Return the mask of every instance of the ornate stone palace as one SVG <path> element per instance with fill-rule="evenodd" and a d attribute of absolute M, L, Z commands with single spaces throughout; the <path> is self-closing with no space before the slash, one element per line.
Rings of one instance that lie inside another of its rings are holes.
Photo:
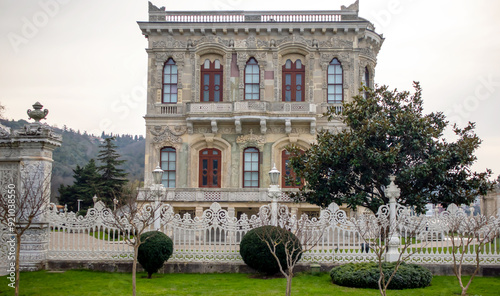
<path fill-rule="evenodd" d="M 289 156 L 285 150 L 288 145 L 295 145 L 306 150 L 314 141 L 319 130 L 339 131 L 344 127 L 340 120 L 328 121 L 323 114 L 332 106 L 338 111 L 355 95 L 362 84 L 373 86 L 377 55 L 384 40 L 382 36 L 375 32 L 373 24 L 358 16 L 358 1 L 337 11 L 169 11 L 149 3 L 149 21 L 138 22 L 140 29 L 148 40 L 148 91 L 147 96 L 145 178 L 146 188 L 153 183 L 152 172 L 159 163 L 164 172 L 162 182 L 166 189 L 163 199 L 172 205 L 176 213 L 188 213 L 198 216 L 216 200 L 233 216 L 256 214 L 260 205 L 269 203 L 268 191 L 270 180 L 268 173 L 274 165 L 281 173 L 281 201 L 289 201 L 287 192 L 297 190 L 301 184 L 300 180 L 290 182 L 293 172 L 287 164 Z M 319 208 L 308 204 L 290 204 L 297 214 L 319 214 Z"/>

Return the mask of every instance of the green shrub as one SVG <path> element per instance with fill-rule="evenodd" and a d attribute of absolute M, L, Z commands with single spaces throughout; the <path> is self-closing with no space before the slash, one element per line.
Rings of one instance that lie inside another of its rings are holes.
<path fill-rule="evenodd" d="M 293 256 L 297 256 L 301 257 L 301 246 L 297 237 L 292 233 L 279 227 L 271 226 L 261 226 L 250 231 L 245 235 L 240 243 L 240 253 L 244 261 L 247 265 L 261 273 L 270 274 L 274 274 L 280 271 L 278 263 L 275 257 L 273 256 L 264 240 L 264 239 L 271 241 L 278 237 L 284 238 L 285 241 L 291 241 L 289 251 L 294 246 L 298 247 Z M 276 249 L 276 254 L 279 259 L 280 263 L 285 271 L 287 269 L 285 248 L 283 243 L 280 243 Z"/>
<path fill-rule="evenodd" d="M 371 288 L 378 289 L 378 282 L 380 274 L 378 264 L 377 262 L 371 262 L 367 263 L 349 263 L 333 268 L 330 273 L 331 278 L 333 283 L 342 286 L 361 288 Z M 432 278 L 431 272 L 425 268 L 415 264 L 408 264 L 402 263 L 389 285 L 387 289 L 408 289 L 425 287 L 430 285 Z M 396 263 L 383 263 L 382 266 L 386 282 L 394 270 Z"/>
<path fill-rule="evenodd" d="M 138 261 L 141 265 L 148 273 L 148 278 L 150 278 L 153 273 L 157 272 L 170 257 L 173 252 L 173 242 L 168 236 L 161 232 L 157 231 L 151 231 L 145 233 L 141 235 L 140 239 L 142 243 L 139 247 L 138 252 Z"/>

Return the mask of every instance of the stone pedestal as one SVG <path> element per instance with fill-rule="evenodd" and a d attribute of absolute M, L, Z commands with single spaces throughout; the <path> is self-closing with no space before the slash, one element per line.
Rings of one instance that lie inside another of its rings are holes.
<path fill-rule="evenodd" d="M 36 109 L 28 111 L 28 115 L 36 121 L 16 130 L 10 130 L 0 126 L 0 188 L 3 196 L 7 196 L 6 190 L 10 190 L 8 196 L 15 196 L 14 208 L 15 214 L 15 228 L 7 229 L 5 233 L 0 233 L 2 238 L 15 236 L 20 230 L 25 229 L 21 238 L 20 259 L 21 270 L 37 270 L 44 267 L 47 258 L 49 232 L 48 225 L 45 220 L 45 211 L 50 202 L 50 184 L 52 168 L 52 153 L 55 148 L 60 146 L 62 142 L 62 137 L 54 133 L 49 126 L 39 122 L 47 115 L 48 110 L 42 110 L 42 105 L 38 102 L 32 106 Z M 12 260 L 2 249 L 0 253 L 0 265 L 4 266 L 10 264 Z M 27 215 L 35 215 L 28 225 Z M 38 202 L 26 202 L 26 200 L 34 200 Z M 31 211 L 37 207 L 41 211 Z"/>
<path fill-rule="evenodd" d="M 482 214 L 489 217 L 490 216 L 495 216 L 500 213 L 500 188 L 498 183 L 496 187 L 485 196 L 482 196 L 480 205 L 481 209 L 481 214 Z"/>
<path fill-rule="evenodd" d="M 28 271 L 34 271 L 44 269 L 46 261 L 48 249 L 49 230 L 48 223 L 32 223 L 23 235 L 21 241 L 20 258 L 21 270 Z"/>

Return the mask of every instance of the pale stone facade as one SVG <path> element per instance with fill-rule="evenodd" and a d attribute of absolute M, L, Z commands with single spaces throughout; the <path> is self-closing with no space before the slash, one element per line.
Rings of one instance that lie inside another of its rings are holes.
<path fill-rule="evenodd" d="M 256 213 L 259 205 L 270 202 L 267 193 L 270 183 L 268 173 L 274 165 L 283 173 L 282 153 L 285 147 L 292 144 L 307 149 L 315 140 L 317 132 L 324 129 L 340 131 L 343 127 L 341 120 L 328 121 L 323 115 L 331 105 L 338 110 L 356 94 L 363 81 L 373 87 L 377 55 L 384 40 L 375 30 L 370 22 L 358 16 L 358 2 L 337 11 L 247 11 L 172 12 L 149 4 L 149 21 L 137 23 L 148 40 L 148 80 L 146 132 L 145 183 L 148 187 L 152 182 L 152 172 L 160 162 L 162 148 L 169 148 L 175 160 L 175 178 L 164 199 L 170 202 L 178 212 L 187 211 L 198 215 L 214 201 L 218 201 L 233 215 Z M 206 181 L 199 171 L 204 169 L 200 163 L 201 150 L 220 151 L 219 181 L 214 188 L 204 188 L 201 183 Z M 243 174 L 245 169 L 244 154 L 247 148 L 253 148 L 259 156 L 257 188 L 246 188 Z M 283 91 L 285 66 L 288 60 L 296 65 L 303 65 L 302 80 L 293 84 L 297 102 Z M 208 94 L 208 74 L 203 70 L 208 59 L 209 63 L 219 63 L 221 79 L 215 89 L 218 99 L 213 99 Z M 333 73 L 329 66 L 335 59 L 341 66 L 341 99 L 329 100 L 329 90 L 336 87 L 327 75 Z M 254 93 L 258 99 L 247 99 L 246 65 L 252 60 L 258 64 L 257 81 Z M 167 62 L 175 66 L 175 84 L 166 83 L 165 71 Z M 318 211 L 317 207 L 304 204 L 295 204 L 301 213 Z M 165 88 L 173 86 L 178 90 L 164 96 Z M 167 164 L 162 162 L 163 170 Z"/>

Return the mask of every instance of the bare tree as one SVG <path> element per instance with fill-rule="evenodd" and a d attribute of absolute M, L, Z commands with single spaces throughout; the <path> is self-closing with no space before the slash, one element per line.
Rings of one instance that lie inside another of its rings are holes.
<path fill-rule="evenodd" d="M 385 296 L 388 287 L 402 263 L 412 256 L 419 249 L 410 247 L 415 239 L 415 243 L 419 235 L 425 228 L 425 221 L 423 216 L 412 215 L 409 210 L 402 210 L 405 208 L 399 208 L 401 209 L 395 217 L 391 219 L 389 211 L 379 210 L 377 214 L 368 213 L 364 214 L 357 218 L 352 218 L 351 220 L 358 232 L 363 242 L 363 247 L 371 249 L 376 256 L 379 270 L 379 276 L 378 285 L 381 295 Z M 395 265 L 394 269 L 390 275 L 386 275 L 383 270 L 383 264 L 386 260 L 387 252 L 397 252 L 395 259 Z M 387 209 L 387 206 L 382 206 Z"/>
<path fill-rule="evenodd" d="M 4 119 L 3 114 L 3 113 L 5 109 L 5 108 L 0 102 L 0 119 Z"/>
<path fill-rule="evenodd" d="M 307 215 L 302 215 L 300 219 L 293 215 L 286 213 L 280 215 L 278 226 L 274 227 L 263 227 L 261 232 L 256 232 L 259 239 L 265 243 L 272 255 L 276 260 L 279 266 L 280 273 L 286 278 L 286 296 L 291 296 L 292 281 L 294 274 L 294 269 L 303 254 L 313 249 L 320 241 L 323 235 L 325 227 L 321 222 L 323 220 L 315 221 L 317 219 L 309 220 Z M 278 255 L 284 249 L 286 261 L 286 265 L 283 265 Z"/>
<path fill-rule="evenodd" d="M 15 238 L 15 252 L 14 256 L 15 264 L 15 296 L 19 295 L 20 283 L 20 251 L 23 235 L 34 223 L 41 222 L 45 210 L 49 203 L 50 195 L 50 167 L 42 164 L 29 164 L 21 163 L 20 173 L 17 177 L 14 173 L 12 180 L 8 180 L 6 184 L 2 182 L 0 190 L 0 223 L 8 227 L 6 228 L 11 235 L 11 240 Z M 13 256 L 9 253 L 9 257 Z"/>
<path fill-rule="evenodd" d="M 481 254 L 487 251 L 485 247 L 499 237 L 499 228 L 500 224 L 498 219 L 493 216 L 487 217 L 483 215 L 467 216 L 463 210 L 454 206 L 448 207 L 448 214 L 443 216 L 448 229 L 448 235 L 451 241 L 452 247 L 451 253 L 453 258 L 453 270 L 459 282 L 462 291 L 461 295 L 466 295 L 468 289 L 474 278 L 480 270 Z M 464 285 L 462 278 L 462 270 L 464 261 L 475 261 L 475 268 L 468 282 Z M 470 257 L 472 253 L 473 258 Z"/>
<path fill-rule="evenodd" d="M 133 295 L 136 296 L 136 277 L 138 250 L 140 246 L 145 241 L 141 241 L 141 235 L 152 228 L 150 227 L 162 217 L 173 217 L 173 210 L 167 205 L 162 205 L 158 200 L 161 193 L 161 189 L 155 190 L 137 192 L 134 188 L 127 188 L 122 194 L 116 208 L 113 212 L 112 226 L 116 228 L 121 232 L 124 233 L 123 238 L 126 243 L 133 247 L 134 255 L 132 269 L 132 283 Z"/>

